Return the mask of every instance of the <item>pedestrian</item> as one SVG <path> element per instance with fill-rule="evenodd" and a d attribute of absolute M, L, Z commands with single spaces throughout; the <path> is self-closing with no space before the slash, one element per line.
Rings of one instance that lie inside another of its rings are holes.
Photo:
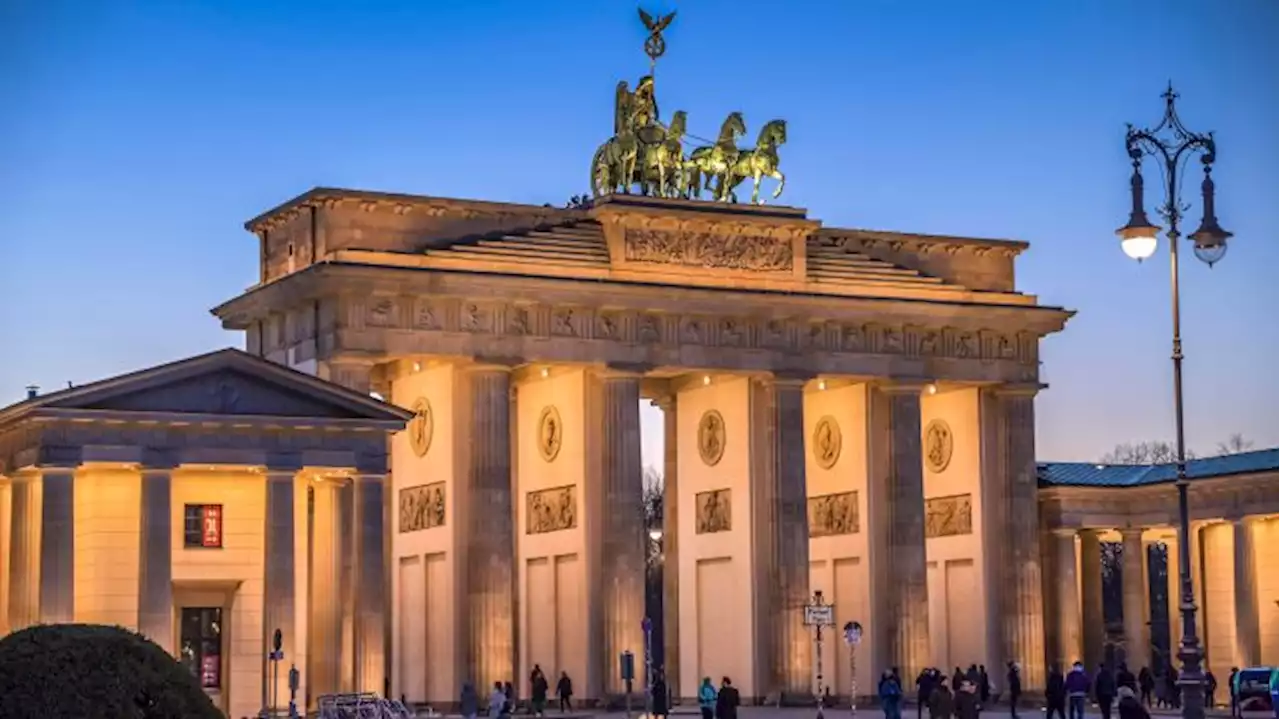
<path fill-rule="evenodd" d="M 955 666 L 951 679 L 951 686 L 957 688 L 957 689 L 963 685 L 966 680 L 966 676 L 961 670 L 959 666 Z M 979 697 L 975 697 L 975 699 Z"/>
<path fill-rule="evenodd" d="M 459 705 L 460 713 L 464 719 L 476 719 L 479 708 L 479 698 L 474 686 L 471 682 L 467 682 L 462 685 Z"/>
<path fill-rule="evenodd" d="M 1228 680 L 1229 701 L 1231 717 L 1234 719 L 1238 716 L 1238 694 L 1237 679 L 1239 672 L 1239 668 L 1234 666 L 1231 669 Z"/>
<path fill-rule="evenodd" d="M 1216 677 L 1210 669 L 1204 676 L 1204 688 L 1205 694 L 1204 701 L 1204 705 L 1206 709 L 1215 707 L 1214 697 L 1218 684 Z"/>
<path fill-rule="evenodd" d="M 503 715 L 506 702 L 506 695 L 504 691 L 502 682 L 495 682 L 489 696 L 488 707 L 488 715 L 489 719 L 500 719 Z"/>
<path fill-rule="evenodd" d="M 502 687 L 505 700 L 504 707 L 504 716 L 513 716 L 516 710 L 514 688 L 513 683 L 509 681 L 503 683 Z"/>
<path fill-rule="evenodd" d="M 930 719 L 951 719 L 954 712 L 954 698 L 944 679 L 934 686 L 927 701 Z"/>
<path fill-rule="evenodd" d="M 651 688 L 651 714 L 656 717 L 664 717 L 668 716 L 668 691 L 664 676 L 662 672 L 658 672 Z"/>
<path fill-rule="evenodd" d="M 1126 664 L 1122 662 L 1119 666 L 1116 675 L 1116 682 L 1117 688 L 1122 686 L 1130 688 L 1136 694 L 1138 690 L 1137 680 L 1135 676 L 1129 669 Z"/>
<path fill-rule="evenodd" d="M 1090 680 L 1081 661 L 1075 661 L 1064 681 L 1064 685 L 1067 697 L 1069 710 L 1069 719 L 1084 719 L 1084 705 L 1090 689 Z"/>
<path fill-rule="evenodd" d="M 902 692 L 901 684 L 891 670 L 886 670 L 879 681 L 877 692 L 885 719 L 901 719 L 900 707 Z"/>
<path fill-rule="evenodd" d="M 562 671 L 557 683 L 556 689 L 559 701 L 560 713 L 573 710 L 571 701 L 573 694 L 572 682 L 566 671 Z"/>
<path fill-rule="evenodd" d="M 1007 685 L 1010 696 L 1010 714 L 1013 719 L 1018 719 L 1017 707 L 1022 691 L 1020 671 L 1019 665 L 1014 661 L 1009 661 L 1007 671 Z"/>
<path fill-rule="evenodd" d="M 954 692 L 954 706 L 956 719 L 979 719 L 978 689 L 967 681 L 962 681 L 960 687 Z"/>
<path fill-rule="evenodd" d="M 917 719 L 922 719 L 922 713 L 925 707 L 929 705 L 932 694 L 938 684 L 935 678 L 932 668 L 925 668 L 916 679 L 917 699 Z"/>
<path fill-rule="evenodd" d="M 533 672 L 531 674 L 531 682 L 530 693 L 533 713 L 535 717 L 542 717 L 547 703 L 547 698 L 549 690 L 549 684 L 544 673 L 538 664 L 535 664 Z"/>
<path fill-rule="evenodd" d="M 714 719 L 715 711 L 717 704 L 717 692 L 709 677 L 704 677 L 698 691 L 699 706 L 701 711 L 702 719 Z"/>
<path fill-rule="evenodd" d="M 1155 685 L 1154 677 L 1151 671 L 1147 666 L 1143 666 L 1140 670 L 1137 677 L 1140 693 L 1140 701 L 1145 707 L 1150 707 L 1152 703 L 1152 696 Z"/>
<path fill-rule="evenodd" d="M 1151 719 L 1150 714 L 1139 700 L 1135 691 L 1130 686 L 1120 686 L 1117 693 L 1118 698 L 1117 711 L 1120 719 Z"/>
<path fill-rule="evenodd" d="M 1111 712 L 1116 694 L 1115 676 L 1100 663 L 1094 679 L 1094 697 L 1099 707 L 1102 719 L 1111 719 Z"/>
<path fill-rule="evenodd" d="M 978 667 L 978 695 L 980 702 L 980 710 L 991 702 L 992 686 L 985 665 L 981 664 Z"/>
<path fill-rule="evenodd" d="M 1046 719 L 1054 719 L 1055 712 L 1059 719 L 1067 719 L 1065 712 L 1066 697 L 1065 678 L 1058 665 L 1054 663 L 1050 667 L 1046 680 L 1045 696 L 1046 704 Z"/>
<path fill-rule="evenodd" d="M 740 696 L 738 690 L 732 685 L 731 680 L 728 676 L 723 676 L 720 689 L 716 701 L 715 719 L 737 719 L 737 711 L 740 704 Z"/>
<path fill-rule="evenodd" d="M 1167 700 L 1173 709 L 1180 709 L 1182 704 L 1181 697 L 1181 689 L 1178 684 L 1179 674 L 1175 666 L 1170 665 L 1166 674 L 1166 682 Z"/>

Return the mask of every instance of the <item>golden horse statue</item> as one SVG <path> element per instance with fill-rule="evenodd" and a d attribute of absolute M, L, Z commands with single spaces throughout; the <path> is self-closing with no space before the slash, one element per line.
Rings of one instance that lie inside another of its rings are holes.
<path fill-rule="evenodd" d="M 747 132 L 741 111 L 730 113 L 722 124 L 718 138 L 714 145 L 701 147 L 693 150 L 684 166 L 684 173 L 686 184 L 685 193 L 691 199 L 697 199 L 704 190 L 711 190 L 716 201 L 729 201 L 732 187 L 729 183 L 732 168 L 736 165 L 740 152 L 737 145 L 738 138 Z M 712 180 L 717 182 L 712 188 Z"/>
<path fill-rule="evenodd" d="M 655 188 L 657 197 L 678 197 L 682 192 L 682 179 L 684 167 L 683 141 L 687 123 L 687 113 L 682 110 L 673 113 L 670 125 L 661 132 L 661 140 L 656 143 L 643 145 L 641 163 L 636 181 L 640 183 L 642 194 L 653 196 Z"/>
<path fill-rule="evenodd" d="M 771 197 L 776 200 L 783 191 L 785 184 L 785 176 L 779 169 L 778 147 L 786 142 L 786 120 L 777 119 L 769 122 L 761 129 L 755 148 L 741 150 L 730 172 L 728 181 L 731 199 L 736 202 L 736 197 L 733 193 L 733 188 L 749 179 L 753 181 L 751 204 L 760 204 L 759 194 L 762 177 L 771 177 L 779 183 Z"/>

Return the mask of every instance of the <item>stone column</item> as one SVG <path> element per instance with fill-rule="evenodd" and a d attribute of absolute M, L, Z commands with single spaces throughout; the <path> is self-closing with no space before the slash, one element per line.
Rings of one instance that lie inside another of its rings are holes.
<path fill-rule="evenodd" d="M 1201 520 L 1189 522 L 1189 546 L 1187 550 L 1189 554 L 1193 601 L 1197 609 L 1195 618 L 1196 632 L 1204 659 L 1203 669 L 1207 670 L 1207 656 L 1208 648 L 1205 611 L 1206 605 L 1203 580 L 1204 576 L 1203 538 L 1202 531 L 1208 522 Z"/>
<path fill-rule="evenodd" d="M 342 660 L 342 604 L 340 518 L 339 486 L 332 480 L 314 481 L 310 490 L 311 522 L 309 530 L 310 552 L 308 578 L 310 586 L 309 592 L 308 653 L 307 685 L 311 697 L 342 691 L 340 664 Z"/>
<path fill-rule="evenodd" d="M 679 580 L 678 483 L 678 444 L 677 395 L 672 393 L 653 402 L 663 411 L 664 423 L 663 503 L 663 531 L 662 544 L 664 655 L 663 660 L 668 687 L 674 697 L 683 697 L 680 681 L 680 667 Z"/>
<path fill-rule="evenodd" d="M 1176 532 L 1161 539 L 1166 548 L 1167 598 L 1167 609 L 1170 637 L 1171 653 L 1176 654 L 1182 635 L 1181 612 L 1181 592 L 1178 538 Z"/>
<path fill-rule="evenodd" d="M 804 379 L 789 377 L 777 377 L 753 383 L 751 411 L 752 473 L 751 479 L 752 531 L 754 544 L 758 675 L 757 692 L 763 696 L 781 694 L 784 700 L 811 698 L 813 642 L 804 624 L 802 607 L 809 601 L 809 539 L 806 508 L 805 451 L 803 405 Z"/>
<path fill-rule="evenodd" d="M 295 470 L 269 470 L 265 477 L 265 518 L 264 537 L 265 543 L 263 601 L 263 624 L 264 646 L 271 649 L 275 629 L 281 629 L 283 658 L 279 677 L 271 675 L 269 662 L 264 677 L 268 700 L 275 698 L 275 708 L 287 708 L 289 695 L 287 669 L 296 660 L 294 619 L 296 608 L 295 541 Z"/>
<path fill-rule="evenodd" d="M 74 582 L 75 560 L 75 529 L 74 520 L 75 468 L 47 467 L 41 470 L 42 496 L 41 500 L 39 614 L 40 622 L 46 624 L 74 622 L 75 618 Z"/>
<path fill-rule="evenodd" d="M 354 548 L 354 682 L 356 691 L 382 693 L 386 691 L 384 684 L 386 663 L 386 626 L 389 616 L 387 609 L 389 598 L 386 591 L 386 547 L 384 527 L 385 477 L 381 475 L 361 475 L 354 478 L 353 499 L 355 519 Z"/>
<path fill-rule="evenodd" d="M 1081 642 L 1081 616 L 1077 565 L 1076 530 L 1061 528 L 1053 530 L 1052 537 L 1057 575 L 1056 579 L 1057 631 L 1059 643 L 1059 653 L 1056 659 L 1064 673 L 1076 661 L 1084 658 Z"/>
<path fill-rule="evenodd" d="M 466 442 L 462 451 L 467 470 L 456 503 L 465 509 L 462 542 L 466 558 L 462 569 L 462 643 L 464 650 L 463 679 L 474 681 L 477 687 L 491 687 L 495 681 L 519 681 L 514 673 L 514 584 L 516 579 L 512 514 L 510 403 L 510 367 L 480 363 L 462 370 Z"/>
<path fill-rule="evenodd" d="M 17 631 L 36 622 L 36 608 L 38 599 L 35 573 L 39 566 L 33 551 L 33 533 L 36 528 L 34 513 L 33 493 L 36 489 L 31 478 L 21 478 L 15 477 L 10 486 L 11 497 L 10 520 L 9 568 L 10 576 L 8 585 L 9 597 L 9 631 Z"/>
<path fill-rule="evenodd" d="M 645 550 L 643 492 L 639 418 L 639 390 L 640 374 L 609 369 L 600 373 L 602 436 L 600 451 L 600 501 L 604 511 L 601 540 L 602 661 L 603 692 L 607 695 L 621 695 L 625 690 L 616 670 L 617 658 L 623 650 L 633 651 L 640 665 L 644 656 L 644 636 L 641 625 L 645 615 Z M 643 671 L 643 665 L 637 667 L 638 677 Z"/>
<path fill-rule="evenodd" d="M 869 505 L 878 509 L 869 520 L 873 583 L 876 621 L 872 628 L 877 653 L 875 674 L 896 665 L 907 682 L 930 663 L 930 652 L 924 519 L 923 468 L 919 384 L 880 385 L 869 392 Z"/>
<path fill-rule="evenodd" d="M 352 390 L 365 394 L 369 394 L 373 390 L 372 377 L 373 362 L 364 360 L 331 360 L 323 363 L 318 374 L 324 379 Z"/>
<path fill-rule="evenodd" d="M 1133 670 L 1150 664 L 1150 643 L 1144 598 L 1148 590 L 1144 582 L 1145 548 L 1142 540 L 1143 528 L 1126 527 L 1119 530 L 1122 538 L 1121 570 L 1126 663 Z"/>
<path fill-rule="evenodd" d="M 1005 387 L 997 391 L 1002 407 L 1002 447 L 1003 470 L 1008 476 L 1004 516 L 1008 530 L 1008 543 L 1003 554 L 1005 572 L 1002 590 L 1002 643 L 1007 655 L 1005 659 L 1020 662 L 1022 669 L 1022 682 L 1025 690 L 1038 690 L 1044 687 L 1045 677 L 1044 616 L 1039 544 L 1039 519 L 1038 486 L 1035 452 L 1034 398 L 1039 386 Z"/>
<path fill-rule="evenodd" d="M 1101 550 L 1099 533 L 1095 530 L 1085 530 L 1080 533 L 1080 575 L 1083 633 L 1082 639 L 1083 651 L 1082 659 L 1087 668 L 1095 668 L 1103 659 L 1105 643 L 1105 629 L 1103 612 L 1101 570 Z"/>
<path fill-rule="evenodd" d="M 1247 518 L 1233 519 L 1234 543 L 1234 588 L 1237 644 L 1235 665 L 1242 668 L 1256 666 L 1261 663 L 1261 647 L 1254 556 L 1254 544 L 1252 534 L 1252 522 Z"/>
<path fill-rule="evenodd" d="M 338 554 L 337 593 L 339 617 L 339 685 L 344 692 L 357 691 L 356 680 L 355 632 L 356 620 L 356 522 L 353 480 L 347 480 L 335 489 L 335 509 L 337 516 L 337 550 Z"/>
<path fill-rule="evenodd" d="M 174 608 L 172 584 L 172 492 L 171 473 L 170 469 L 144 468 L 141 473 L 140 549 L 137 630 L 173 656 L 177 654 L 174 636 Z"/>

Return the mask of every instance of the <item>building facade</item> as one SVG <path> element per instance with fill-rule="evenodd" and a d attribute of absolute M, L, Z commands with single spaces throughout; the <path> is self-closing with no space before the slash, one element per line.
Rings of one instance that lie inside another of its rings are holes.
<path fill-rule="evenodd" d="M 30 399 L 0 412 L 0 635 L 35 624 L 74 622 L 119 625 L 139 631 L 186 663 L 227 717 L 253 716 L 269 704 L 283 710 L 289 703 L 288 668 L 296 664 L 302 677 L 299 702 L 352 685 L 381 692 L 386 650 L 384 506 L 388 434 L 403 428 L 411 413 L 235 350 L 225 350 Z M 277 673 L 264 660 L 278 628 L 285 659 Z"/>
<path fill-rule="evenodd" d="M 226 328 L 246 332 L 248 352 L 392 402 L 416 413 L 407 430 L 391 439 L 391 687 L 414 701 L 448 702 L 464 680 L 489 683 L 528 675 L 533 665 L 572 676 L 579 697 L 596 699 L 620 693 L 616 656 L 625 649 L 642 656 L 644 558 L 639 431 L 640 399 L 662 407 L 665 418 L 666 657 L 658 659 L 681 694 L 692 695 L 700 677 L 729 675 L 749 698 L 811 694 L 814 647 L 800 610 L 814 588 L 868 628 L 858 682 L 866 688 L 879 668 L 1022 661 L 1031 687 L 1043 681 L 1045 645 L 1032 401 L 1040 386 L 1038 343 L 1071 315 L 1015 290 L 1013 269 L 1025 243 L 825 228 L 798 209 L 614 195 L 587 209 L 567 209 L 322 189 L 307 193 L 247 223 L 260 240 L 262 283 L 214 310 Z M 842 649 L 826 644 L 834 692 L 851 680 Z"/>

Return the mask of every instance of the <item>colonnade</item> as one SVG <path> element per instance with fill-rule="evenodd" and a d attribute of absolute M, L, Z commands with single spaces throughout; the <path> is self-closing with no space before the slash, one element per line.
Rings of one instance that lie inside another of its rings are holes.
<path fill-rule="evenodd" d="M 1167 547 L 1167 612 L 1171 652 L 1175 657 L 1182 634 L 1180 567 L 1181 553 L 1190 551 L 1192 599 L 1196 607 L 1196 633 L 1205 657 L 1205 665 L 1223 684 L 1231 668 L 1277 664 L 1277 518 L 1275 514 L 1192 521 L 1188 549 L 1179 544 L 1176 527 L 1056 528 L 1047 533 L 1050 578 L 1056 610 L 1051 629 L 1055 644 L 1050 657 L 1065 667 L 1078 658 L 1092 665 L 1103 660 L 1107 639 L 1103 614 L 1101 542 L 1120 542 L 1123 607 L 1123 645 L 1131 668 L 1149 664 L 1152 651 L 1151 567 L 1147 548 L 1158 541 Z"/>

